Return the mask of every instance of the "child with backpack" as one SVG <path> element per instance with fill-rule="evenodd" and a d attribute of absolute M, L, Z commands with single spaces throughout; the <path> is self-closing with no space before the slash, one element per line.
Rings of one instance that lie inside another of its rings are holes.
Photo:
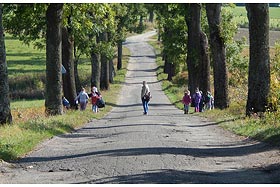
<path fill-rule="evenodd" d="M 93 87 L 92 88 L 92 92 L 88 95 L 91 97 L 92 105 L 92 110 L 95 114 L 96 113 L 98 112 L 98 107 L 97 103 L 100 98 L 101 98 L 101 94 L 100 94 L 95 86 Z"/>
<path fill-rule="evenodd" d="M 205 100 L 206 104 L 206 109 L 209 110 L 213 109 L 214 107 L 214 99 L 210 91 L 207 92 L 206 101 Z"/>
<path fill-rule="evenodd" d="M 200 107 L 199 107 L 202 97 L 202 96 L 198 88 L 197 88 L 195 93 L 193 95 L 194 102 L 195 108 L 195 112 L 199 112 L 200 110 L 199 111 Z"/>

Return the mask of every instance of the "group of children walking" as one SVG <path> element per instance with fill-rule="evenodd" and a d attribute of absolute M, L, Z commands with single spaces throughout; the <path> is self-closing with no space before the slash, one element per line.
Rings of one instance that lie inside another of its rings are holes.
<path fill-rule="evenodd" d="M 184 105 L 184 114 L 188 114 L 190 105 L 196 108 L 194 112 L 202 112 L 205 110 L 209 110 L 214 109 L 214 99 L 209 90 L 206 94 L 204 94 L 197 88 L 193 96 L 190 95 L 190 91 L 188 90 L 186 90 L 182 99 L 182 101 Z"/>
<path fill-rule="evenodd" d="M 80 110 L 82 111 L 86 109 L 88 101 L 91 97 L 92 109 L 92 110 L 95 114 L 96 113 L 99 111 L 99 107 L 104 107 L 105 105 L 105 104 L 100 93 L 95 86 L 93 87 L 92 88 L 91 93 L 88 94 L 85 89 L 86 88 L 82 88 L 81 90 L 75 99 L 75 101 L 76 105 L 80 104 Z M 70 107 L 70 104 L 68 100 L 67 100 L 64 96 L 62 100 L 63 106 L 67 109 L 71 108 Z"/>

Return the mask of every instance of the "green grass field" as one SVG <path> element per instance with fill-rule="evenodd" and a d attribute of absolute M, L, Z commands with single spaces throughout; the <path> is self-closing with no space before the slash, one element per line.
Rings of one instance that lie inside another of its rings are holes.
<path fill-rule="evenodd" d="M 46 54 L 45 50 L 38 50 L 31 43 L 29 46 L 24 44 L 14 37 L 13 37 L 8 34 L 5 38 L 7 60 L 9 77 L 10 93 L 12 99 L 35 99 L 43 99 L 44 97 L 45 71 L 46 69 Z M 80 60 L 78 67 L 80 77 L 81 81 L 84 85 L 90 85 L 91 66 L 88 58 L 83 57 Z"/>
<path fill-rule="evenodd" d="M 269 11 L 270 18 L 275 19 L 280 19 L 280 6 L 279 8 L 277 7 L 271 7 L 270 6 Z M 245 7 L 240 6 L 236 6 L 234 9 L 234 16 L 243 16 L 247 17 L 247 12 Z"/>
<path fill-rule="evenodd" d="M 6 49 L 6 53 L 8 65 L 9 77 L 22 76 L 20 75 L 25 74 L 44 73 L 45 71 L 45 61 L 46 63 L 45 51 L 35 49 L 33 45 L 28 46 L 20 42 L 16 39 L 12 37 L 6 37 L 5 39 Z"/>
<path fill-rule="evenodd" d="M 236 6 L 233 10 L 234 19 L 232 20 L 235 22 L 241 27 L 248 27 L 248 21 L 246 8 L 241 6 Z M 271 30 L 280 30 L 280 7 L 270 7 L 269 10 L 270 22 L 270 26 Z M 228 8 L 226 7 L 225 7 L 223 8 Z"/>

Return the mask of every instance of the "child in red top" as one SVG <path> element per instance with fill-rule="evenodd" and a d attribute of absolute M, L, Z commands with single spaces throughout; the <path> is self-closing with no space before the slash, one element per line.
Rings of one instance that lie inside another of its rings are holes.
<path fill-rule="evenodd" d="M 98 112 L 98 108 L 97 104 L 98 98 L 99 100 L 101 96 L 100 95 L 98 92 L 96 87 L 93 87 L 92 94 L 91 92 L 92 107 L 92 111 L 96 113 Z"/>
<path fill-rule="evenodd" d="M 184 114 L 188 114 L 189 112 L 189 104 L 191 103 L 191 99 L 190 92 L 188 89 L 186 92 L 185 90 L 185 93 L 182 99 L 182 101 L 184 105 Z"/>

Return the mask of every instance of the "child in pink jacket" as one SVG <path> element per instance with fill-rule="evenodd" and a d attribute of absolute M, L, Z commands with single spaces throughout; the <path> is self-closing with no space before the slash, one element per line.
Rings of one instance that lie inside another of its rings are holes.
<path fill-rule="evenodd" d="M 187 92 L 186 90 L 182 99 L 182 101 L 184 105 L 184 114 L 188 114 L 189 112 L 189 104 L 191 103 L 191 99 L 190 92 L 188 89 Z"/>

